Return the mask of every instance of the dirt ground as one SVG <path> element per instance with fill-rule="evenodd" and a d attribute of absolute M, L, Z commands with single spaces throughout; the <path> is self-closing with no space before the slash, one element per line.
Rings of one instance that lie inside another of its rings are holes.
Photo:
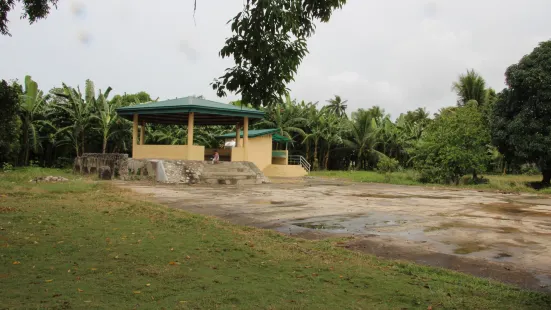
<path fill-rule="evenodd" d="M 333 236 L 352 236 L 348 241 L 337 245 L 387 258 L 404 259 L 424 264 L 446 268 L 516 284 L 522 287 L 538 290 L 551 291 L 551 197 L 528 194 L 511 194 L 466 190 L 381 184 L 363 184 L 317 178 L 272 180 L 272 184 L 239 187 L 233 186 L 179 186 L 157 185 L 120 181 L 119 186 L 147 195 L 152 199 L 168 206 L 202 214 L 218 216 L 234 223 L 270 229 L 305 238 L 321 238 Z"/>

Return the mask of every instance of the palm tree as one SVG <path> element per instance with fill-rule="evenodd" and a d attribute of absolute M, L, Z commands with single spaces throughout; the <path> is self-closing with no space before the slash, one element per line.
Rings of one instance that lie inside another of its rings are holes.
<path fill-rule="evenodd" d="M 107 98 L 111 90 L 109 86 L 105 93 L 102 93 L 100 89 L 98 99 L 91 99 L 95 103 L 96 113 L 92 115 L 92 118 L 96 119 L 100 128 L 97 128 L 102 135 L 103 142 L 102 145 L 102 153 L 105 154 L 108 140 L 113 132 L 114 127 L 118 118 L 118 116 L 116 112 L 116 108 L 118 108 L 118 101 L 108 101 Z"/>
<path fill-rule="evenodd" d="M 336 95 L 335 94 L 335 98 L 327 100 L 328 104 L 329 103 L 326 107 L 326 109 L 338 116 L 341 117 L 347 117 L 346 114 L 347 105 L 345 104 L 349 101 L 347 100 L 342 100 L 340 96 Z"/>
<path fill-rule="evenodd" d="M 350 124 L 350 137 L 343 140 L 344 144 L 353 149 L 357 156 L 356 169 L 363 168 L 364 157 L 368 155 L 385 156 L 375 149 L 378 143 L 377 139 L 378 133 L 377 123 L 374 118 L 372 118 L 369 112 L 365 110 L 360 110 L 355 115 L 354 119 Z"/>
<path fill-rule="evenodd" d="M 458 102 L 458 106 L 462 106 L 466 104 L 469 100 L 476 100 L 479 105 L 481 106 L 485 104 L 486 95 L 485 80 L 477 73 L 473 69 L 469 70 L 468 69 L 466 74 L 461 74 L 458 80 L 452 84 L 452 90 L 456 92 L 458 97 L 457 104 Z"/>
<path fill-rule="evenodd" d="M 325 142 L 327 147 L 324 161 L 324 165 L 325 169 L 328 169 L 329 158 L 332 146 L 338 144 L 342 144 L 343 123 L 341 119 L 335 114 L 329 113 L 330 114 L 323 115 L 321 119 L 321 124 L 324 129 L 321 134 L 321 136 Z"/>
<path fill-rule="evenodd" d="M 292 133 L 297 134 L 304 137 L 306 135 L 304 131 L 300 126 L 305 125 L 308 120 L 300 116 L 300 110 L 295 103 L 291 100 L 289 95 L 287 94 L 284 101 L 272 106 L 263 120 L 257 123 L 257 128 L 276 128 L 280 130 L 280 134 L 290 139 L 293 139 Z"/>
<path fill-rule="evenodd" d="M 40 121 L 35 119 L 35 115 L 43 109 L 49 96 L 48 95 L 44 96 L 43 91 L 38 89 L 38 85 L 28 74 L 25 78 L 25 88 L 20 105 L 21 118 L 22 122 L 23 141 L 24 147 L 24 164 L 27 165 L 29 161 L 29 155 L 31 144 L 35 152 L 38 150 L 39 142 L 38 131 L 36 125 L 40 123 L 45 124 L 49 124 L 49 122 L 44 120 Z"/>

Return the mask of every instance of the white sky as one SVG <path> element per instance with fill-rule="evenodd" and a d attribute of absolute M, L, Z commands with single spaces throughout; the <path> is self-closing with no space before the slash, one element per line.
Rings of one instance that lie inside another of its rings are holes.
<path fill-rule="evenodd" d="M 328 24 L 319 25 L 316 33 L 308 43 L 310 52 L 301 65 L 295 82 L 289 85 L 293 99 L 324 103 L 336 93 L 349 101 L 349 110 L 379 105 L 395 117 L 402 112 L 424 106 L 432 113 L 442 107 L 456 104 L 455 96 L 451 91 L 451 83 L 468 68 L 475 68 L 487 81 L 488 85 L 498 90 L 504 88 L 504 70 L 530 51 L 540 42 L 551 39 L 551 0 L 349 0 L 343 9 L 336 12 Z M 45 91 L 64 82 L 71 86 L 83 85 L 87 78 L 93 79 L 97 88 L 114 87 L 114 93 L 146 91 L 154 98 L 166 99 L 201 94 L 210 99 L 226 102 L 238 98 L 234 96 L 219 99 L 208 84 L 232 64 L 231 60 L 218 58 L 218 54 L 230 32 L 227 21 L 241 10 L 243 0 L 199 0 L 194 24 L 193 13 L 193 0 L 79 0 L 60 0 L 59 8 L 46 19 L 32 25 L 19 19 L 20 11 L 11 13 L 9 27 L 12 37 L 0 36 L 0 79 L 22 79 L 29 73 Z"/>

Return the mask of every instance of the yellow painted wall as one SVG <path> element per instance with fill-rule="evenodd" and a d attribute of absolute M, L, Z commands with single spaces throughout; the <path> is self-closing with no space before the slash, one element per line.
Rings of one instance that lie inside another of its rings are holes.
<path fill-rule="evenodd" d="M 233 162 L 246 161 L 245 156 L 245 150 L 242 146 L 238 148 L 235 147 L 231 149 L 231 161 Z"/>
<path fill-rule="evenodd" d="M 188 149 L 188 145 L 134 145 L 132 157 L 137 159 L 156 158 L 166 159 L 181 160 L 204 160 L 204 147 L 195 145 Z"/>
<path fill-rule="evenodd" d="M 194 145 L 190 145 L 192 146 L 186 146 L 188 151 L 188 156 L 184 159 L 191 160 L 204 161 L 204 156 L 205 150 L 204 146 Z"/>
<path fill-rule="evenodd" d="M 263 136 L 251 138 L 248 139 L 248 146 L 246 147 L 247 151 L 247 156 L 246 161 L 252 162 L 261 170 L 272 164 L 272 135 L 267 135 Z"/>
<path fill-rule="evenodd" d="M 302 177 L 307 175 L 307 171 L 299 165 L 281 165 L 273 164 L 264 168 L 263 171 L 264 175 L 268 177 Z"/>
<path fill-rule="evenodd" d="M 283 152 L 285 153 L 285 157 L 272 157 L 272 164 L 281 165 L 287 165 L 288 163 L 288 151 L 286 150 L 277 150 L 277 152 Z M 276 152 L 275 150 L 271 152 Z"/>

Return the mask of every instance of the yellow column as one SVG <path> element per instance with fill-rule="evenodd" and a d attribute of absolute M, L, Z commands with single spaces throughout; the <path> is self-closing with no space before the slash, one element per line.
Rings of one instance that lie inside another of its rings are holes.
<path fill-rule="evenodd" d="M 241 140 L 240 136 L 240 134 L 241 128 L 240 130 L 240 125 L 241 124 L 237 123 L 236 128 L 236 143 L 235 147 L 240 147 L 240 138 Z"/>
<path fill-rule="evenodd" d="M 132 157 L 136 157 L 135 156 L 136 151 L 135 150 L 137 145 L 138 129 L 138 114 L 134 114 L 133 117 L 133 122 L 132 141 L 132 146 L 133 144 L 132 153 L 133 153 Z"/>
<path fill-rule="evenodd" d="M 188 135 L 187 144 L 188 146 L 192 146 L 193 144 L 193 139 L 194 121 L 194 112 L 190 112 L 188 115 Z"/>
<path fill-rule="evenodd" d="M 249 121 L 248 117 L 244 117 L 243 136 L 243 142 L 244 154 L 245 160 L 248 160 L 248 149 L 247 151 L 248 143 L 248 129 Z"/>
<path fill-rule="evenodd" d="M 145 121 L 142 121 L 141 129 L 140 134 L 140 145 L 144 145 L 145 144 L 144 141 L 145 124 Z"/>
<path fill-rule="evenodd" d="M 248 117 L 244 117 L 243 135 L 243 146 L 246 148 L 248 145 L 248 126 L 249 122 Z"/>

